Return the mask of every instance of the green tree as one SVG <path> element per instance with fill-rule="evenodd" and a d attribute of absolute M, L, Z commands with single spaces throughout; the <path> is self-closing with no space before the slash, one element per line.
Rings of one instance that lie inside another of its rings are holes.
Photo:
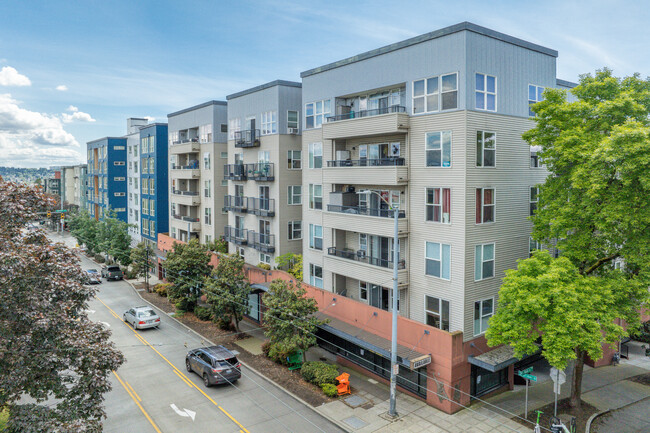
<path fill-rule="evenodd" d="M 198 242 L 198 240 L 194 239 L 187 244 L 175 243 L 172 251 L 168 253 L 167 258 L 163 263 L 166 273 L 166 278 L 172 285 L 168 290 L 168 296 L 175 304 L 178 309 L 184 311 L 193 311 L 199 296 L 203 287 L 204 278 L 210 274 L 211 268 L 209 264 L 211 257 L 209 252 L 206 247 Z"/>
<path fill-rule="evenodd" d="M 312 315 L 318 311 L 318 306 L 315 299 L 306 296 L 306 291 L 299 283 L 295 286 L 279 279 L 273 281 L 264 297 L 264 303 L 266 310 L 264 314 L 265 334 L 272 346 L 280 347 L 282 352 L 289 353 L 298 349 L 305 351 L 316 343 L 315 333 L 319 325 L 325 323 Z"/>
<path fill-rule="evenodd" d="M 276 260 L 277 267 L 287 272 L 295 277 L 298 281 L 302 281 L 303 275 L 303 264 L 302 255 L 293 253 L 286 253 L 286 254 L 276 257 L 275 262 Z"/>
<path fill-rule="evenodd" d="M 87 211 L 81 211 L 81 212 L 74 214 L 70 222 L 72 235 L 76 238 L 79 245 L 85 244 L 89 251 L 95 253 L 99 252 L 99 232 L 100 223 L 89 215 Z"/>
<path fill-rule="evenodd" d="M 130 255 L 131 247 L 131 238 L 128 232 L 129 225 L 125 222 L 120 220 L 115 217 L 115 213 L 111 211 L 99 224 L 98 241 L 98 247 L 100 251 L 112 257 L 122 265 L 127 266 L 131 263 Z"/>
<path fill-rule="evenodd" d="M 149 287 L 148 278 L 149 272 L 153 265 L 153 261 L 155 257 L 154 251 L 150 244 L 144 241 L 141 241 L 131 250 L 130 254 L 131 264 L 136 273 L 136 277 L 145 278 L 146 286 L 146 290 L 149 291 Z"/>
<path fill-rule="evenodd" d="M 593 75 L 581 75 L 580 85 L 572 90 L 575 100 L 570 103 L 564 90 L 546 89 L 545 100 L 534 105 L 537 125 L 522 136 L 530 145 L 540 147 L 539 157 L 551 174 L 539 188 L 539 206 L 533 218 L 533 238 L 547 245 L 556 245 L 563 257 L 554 261 L 541 254 L 519 263 L 519 270 L 509 272 L 499 294 L 499 308 L 491 320 L 487 335 L 489 345 L 511 344 L 519 356 L 538 350 L 532 343 L 541 330 L 544 344 L 544 355 L 554 367 L 563 368 L 569 360 L 574 360 L 571 399 L 571 406 L 580 406 L 582 374 L 586 354 L 595 360 L 602 358 L 601 343 L 615 341 L 628 333 L 612 323 L 616 317 L 625 319 L 631 331 L 640 324 L 640 310 L 647 301 L 649 276 L 647 258 L 650 254 L 650 171 L 650 80 L 641 80 L 638 75 L 621 79 L 612 76 L 611 71 L 605 69 Z M 613 270 L 612 260 L 624 258 L 628 272 Z"/>
<path fill-rule="evenodd" d="M 208 303 L 215 317 L 223 318 L 227 321 L 233 320 L 237 332 L 240 332 L 239 323 L 249 308 L 248 296 L 251 291 L 250 285 L 244 271 L 244 260 L 236 254 L 222 255 L 216 267 L 212 272 L 211 276 L 206 278 L 204 289 Z"/>
<path fill-rule="evenodd" d="M 0 298 L 0 408 L 9 407 L 10 413 L 7 431 L 11 433 L 62 432 L 101 432 L 105 412 L 102 405 L 105 393 L 111 390 L 109 375 L 124 362 L 123 356 L 110 341 L 110 331 L 98 323 L 89 320 L 86 311 L 96 289 L 84 286 L 84 277 L 76 255 L 61 243 L 52 243 L 41 231 L 29 232 L 22 229 L 37 216 L 36 212 L 51 204 L 38 188 L 4 182 L 0 183 Z"/>
<path fill-rule="evenodd" d="M 208 243 L 207 246 L 209 250 L 218 253 L 227 254 L 228 252 L 228 243 L 224 240 L 223 236 L 222 236 L 217 239 L 216 239 L 212 242 Z"/>

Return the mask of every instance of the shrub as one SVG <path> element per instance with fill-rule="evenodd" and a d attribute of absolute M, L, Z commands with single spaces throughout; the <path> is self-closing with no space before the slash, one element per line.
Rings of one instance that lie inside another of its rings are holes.
<path fill-rule="evenodd" d="M 208 308 L 200 306 L 196 306 L 194 310 L 194 315 L 200 320 L 207 321 L 212 320 L 212 312 Z"/>
<path fill-rule="evenodd" d="M 99 263 L 105 263 L 105 259 L 103 255 L 99 254 L 97 254 L 94 256 L 94 260 Z"/>
<path fill-rule="evenodd" d="M 282 345 L 278 344 L 271 344 L 269 350 L 268 357 L 277 363 L 284 365 L 287 365 L 287 358 L 294 348 L 287 348 Z"/>
<path fill-rule="evenodd" d="M 186 298 L 182 298 L 178 300 L 176 300 L 175 305 L 177 310 L 184 313 L 188 311 L 191 304 L 191 302 Z"/>
<path fill-rule="evenodd" d="M 159 296 L 163 296 L 164 297 L 168 296 L 168 289 L 170 285 L 170 283 L 159 283 L 154 286 L 153 289 Z"/>
<path fill-rule="evenodd" d="M 321 386 L 321 388 L 325 395 L 329 397 L 334 397 L 338 396 L 338 392 L 337 388 L 334 384 L 326 383 Z"/>
<path fill-rule="evenodd" d="M 336 382 L 336 377 L 340 375 L 335 365 L 330 364 L 323 362 L 317 361 L 315 362 L 308 362 L 304 363 L 301 369 L 301 373 L 304 379 L 321 387 L 326 384 L 330 384 L 334 385 Z"/>
<path fill-rule="evenodd" d="M 262 353 L 263 351 L 264 356 L 269 357 L 269 353 L 271 345 L 269 341 L 265 341 L 262 345 L 261 347 Z"/>
<path fill-rule="evenodd" d="M 271 270 L 271 266 L 268 264 L 259 262 L 257 266 L 258 268 L 267 270 Z"/>
<path fill-rule="evenodd" d="M 137 271 L 129 268 L 129 269 L 126 270 L 125 274 L 125 278 L 128 279 L 135 279 L 137 276 Z"/>

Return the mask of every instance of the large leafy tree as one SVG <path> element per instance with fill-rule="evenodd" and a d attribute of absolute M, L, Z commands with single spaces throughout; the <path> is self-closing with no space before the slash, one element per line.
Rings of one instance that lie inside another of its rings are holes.
<path fill-rule="evenodd" d="M 240 332 L 239 323 L 249 308 L 248 296 L 251 290 L 250 285 L 244 271 L 244 260 L 236 254 L 230 255 L 222 255 L 217 265 L 210 276 L 205 279 L 205 283 L 204 290 L 206 294 L 206 300 L 215 317 L 220 317 L 233 321 L 237 332 Z"/>
<path fill-rule="evenodd" d="M 135 271 L 136 278 L 137 277 L 145 278 L 147 291 L 149 291 L 148 278 L 147 279 L 149 272 L 153 265 L 155 257 L 154 251 L 150 244 L 144 241 L 142 241 L 133 248 L 130 253 L 130 258 L 132 263 L 132 267 Z"/>
<path fill-rule="evenodd" d="M 647 259 L 650 255 L 650 162 L 650 79 L 643 80 L 637 75 L 621 79 L 615 77 L 606 68 L 593 75 L 582 75 L 578 86 L 572 90 L 572 102 L 564 90 L 546 89 L 544 101 L 534 105 L 537 125 L 523 135 L 530 145 L 541 147 L 539 154 L 550 175 L 540 187 L 538 208 L 533 218 L 533 237 L 546 245 L 555 245 L 564 257 L 555 264 L 540 256 L 519 263 L 519 270 L 509 274 L 500 294 L 499 309 L 491 321 L 487 336 L 490 344 L 510 343 L 519 355 L 537 350 L 532 341 L 543 330 L 544 355 L 554 367 L 563 368 L 569 360 L 575 360 L 571 397 L 572 406 L 580 406 L 582 373 L 585 355 L 597 360 L 603 356 L 598 344 L 615 341 L 628 332 L 612 324 L 615 317 L 625 319 L 632 330 L 640 323 L 640 311 L 647 301 L 649 276 Z M 620 257 L 625 260 L 627 271 L 613 270 L 612 262 Z M 608 313 L 595 304 L 594 299 L 609 308 Z M 533 301 L 518 300 L 517 296 L 525 296 Z M 520 287 L 515 290 L 513 281 L 519 281 Z M 558 276 L 555 284 L 548 280 Z"/>
<path fill-rule="evenodd" d="M 163 263 L 166 273 L 166 278 L 172 285 L 168 290 L 169 299 L 175 302 L 177 308 L 184 311 L 192 311 L 196 305 L 199 296 L 202 290 L 204 278 L 210 274 L 211 268 L 209 264 L 211 256 L 207 248 L 194 239 L 187 243 L 174 243 L 174 249 L 168 253 L 167 258 Z"/>
<path fill-rule="evenodd" d="M 278 268 L 284 270 L 294 276 L 298 281 L 302 281 L 303 275 L 303 264 L 302 255 L 293 253 L 286 253 L 286 254 L 276 257 L 275 261 L 276 261 Z"/>
<path fill-rule="evenodd" d="M 109 340 L 110 332 L 101 325 L 89 320 L 86 313 L 88 301 L 96 291 L 83 285 L 84 278 L 76 256 L 61 243 L 52 244 L 42 231 L 24 231 L 27 222 L 36 218 L 37 212 L 50 204 L 47 198 L 35 188 L 0 181 L 0 302 L 0 407 L 8 406 L 11 414 L 8 425 L 8 432 L 101 432 L 101 419 L 106 416 L 102 406 L 103 394 L 112 389 L 108 375 L 124 362 L 122 355 Z M 32 402 L 25 402 L 24 395 L 32 398 Z"/>
<path fill-rule="evenodd" d="M 111 256 L 118 262 L 123 265 L 128 266 L 131 262 L 130 254 L 131 248 L 131 238 L 128 232 L 128 224 L 116 218 L 114 212 L 110 212 L 99 224 L 99 231 L 98 238 L 100 251 Z"/>
<path fill-rule="evenodd" d="M 99 229 L 100 223 L 89 215 L 85 210 L 72 215 L 69 225 L 70 231 L 80 245 L 85 244 L 90 252 L 99 252 Z"/>

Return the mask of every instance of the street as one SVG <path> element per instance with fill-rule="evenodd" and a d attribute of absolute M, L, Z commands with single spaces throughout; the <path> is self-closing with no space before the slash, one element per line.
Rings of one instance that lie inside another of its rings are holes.
<path fill-rule="evenodd" d="M 161 325 L 159 329 L 135 330 L 121 320 L 123 312 L 132 306 L 147 305 L 126 281 L 104 282 L 99 287 L 98 296 L 89 303 L 90 320 L 104 323 L 112 332 L 112 339 L 128 360 L 112 377 L 113 389 L 106 397 L 107 418 L 104 423 L 104 431 L 117 433 L 134 432 L 335 432 L 341 429 L 299 402 L 275 385 L 243 366 L 241 379 L 234 384 L 207 388 L 196 374 L 187 372 L 185 368 L 185 355 L 188 349 L 210 345 L 160 311 Z M 100 267 L 81 254 L 81 264 L 84 269 Z M 53 241 L 60 241 L 60 235 L 51 235 Z"/>

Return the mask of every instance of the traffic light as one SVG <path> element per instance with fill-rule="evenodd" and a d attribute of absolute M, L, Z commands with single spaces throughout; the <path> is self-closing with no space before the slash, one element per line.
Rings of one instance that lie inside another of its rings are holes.
<path fill-rule="evenodd" d="M 64 220 L 65 214 L 63 213 L 60 214 L 60 219 L 63 220 Z"/>
<path fill-rule="evenodd" d="M 49 211 L 47 211 L 47 217 L 50 218 L 51 216 L 51 212 Z"/>

